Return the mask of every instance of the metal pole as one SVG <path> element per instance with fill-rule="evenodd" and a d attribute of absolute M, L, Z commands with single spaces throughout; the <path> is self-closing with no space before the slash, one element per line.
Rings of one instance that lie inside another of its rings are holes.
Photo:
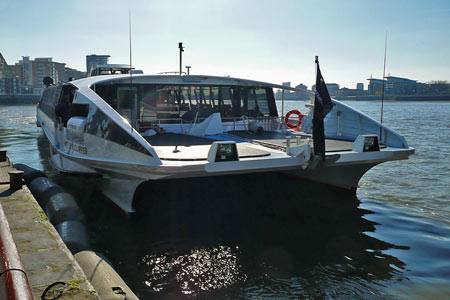
<path fill-rule="evenodd" d="M 180 54 L 179 63 L 179 71 L 181 77 L 182 74 L 182 53 L 184 50 L 184 46 L 183 48 L 182 42 L 179 42 L 179 50 L 180 48 L 179 56 Z"/>
<path fill-rule="evenodd" d="M 385 83 L 385 74 L 386 58 L 387 40 L 387 33 L 386 31 L 385 42 L 384 61 L 383 71 L 382 86 L 382 92 L 381 105 L 381 109 L 380 124 L 384 123 L 383 122 L 383 107 L 384 101 Z M 380 125 L 380 143 L 382 140 L 382 128 Z"/>
<path fill-rule="evenodd" d="M 286 90 L 282 89 L 282 118 L 284 115 L 284 101 L 285 91 Z"/>
<path fill-rule="evenodd" d="M 187 71 L 187 75 L 190 75 L 190 70 L 191 66 L 186 66 Z"/>

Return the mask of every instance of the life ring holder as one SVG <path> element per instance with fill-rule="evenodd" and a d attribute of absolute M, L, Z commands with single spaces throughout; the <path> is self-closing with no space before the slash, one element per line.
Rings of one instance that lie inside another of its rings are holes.
<path fill-rule="evenodd" d="M 301 126 L 302 119 L 304 116 L 299 110 L 295 109 L 293 110 L 292 110 L 287 113 L 286 114 L 285 118 L 285 122 L 288 128 L 293 129 L 299 129 Z M 298 124 L 294 125 L 294 124 L 289 123 L 289 119 L 292 114 L 294 114 L 298 115 Z"/>

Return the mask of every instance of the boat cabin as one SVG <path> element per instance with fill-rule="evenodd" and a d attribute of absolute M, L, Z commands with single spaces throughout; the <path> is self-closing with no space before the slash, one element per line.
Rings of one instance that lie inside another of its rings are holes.
<path fill-rule="evenodd" d="M 215 113 L 220 113 L 223 122 L 231 122 L 244 116 L 250 118 L 270 118 L 278 116 L 274 95 L 272 87 L 207 84 L 178 84 L 120 83 L 108 81 L 94 85 L 92 89 L 107 103 L 141 132 L 153 126 L 164 124 L 172 124 L 195 123 L 200 122 Z"/>

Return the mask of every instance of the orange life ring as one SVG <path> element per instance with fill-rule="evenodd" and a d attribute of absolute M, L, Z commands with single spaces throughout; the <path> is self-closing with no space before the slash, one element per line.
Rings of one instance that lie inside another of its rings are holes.
<path fill-rule="evenodd" d="M 304 115 L 298 110 L 295 109 L 288 112 L 285 117 L 285 122 L 288 128 L 295 129 L 299 129 L 301 126 L 302 117 L 303 119 Z M 289 117 L 293 114 L 299 115 L 298 116 L 299 120 L 297 125 L 292 125 L 294 124 L 289 123 Z"/>

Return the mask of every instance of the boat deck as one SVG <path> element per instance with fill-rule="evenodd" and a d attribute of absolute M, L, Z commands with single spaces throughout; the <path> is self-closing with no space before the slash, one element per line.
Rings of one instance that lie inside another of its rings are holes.
<path fill-rule="evenodd" d="M 286 137 L 289 136 L 291 137 L 291 145 L 296 145 L 298 136 L 300 139 L 300 144 L 306 143 L 311 136 L 311 135 L 299 132 L 300 133 L 295 133 L 291 132 L 287 133 L 271 132 L 264 132 L 259 134 L 253 133 L 246 131 L 230 131 L 229 133 L 232 135 L 262 143 L 267 144 L 271 144 L 279 146 L 285 149 L 286 145 Z M 326 152 L 351 151 L 353 146 L 353 142 L 349 141 L 330 139 L 326 139 L 325 146 L 326 144 Z"/>
<path fill-rule="evenodd" d="M 245 131 L 231 131 L 225 134 L 213 136 L 204 137 L 173 133 L 164 133 L 145 138 L 154 148 L 161 160 L 176 161 L 196 161 L 207 160 L 209 150 L 212 143 L 216 141 L 235 141 L 238 149 L 239 158 L 251 158 L 269 156 L 271 152 L 285 152 L 286 144 L 286 136 L 291 136 L 291 145 L 296 145 L 298 136 L 300 144 L 306 143 L 311 136 L 303 133 L 290 133 L 266 132 L 258 134 Z M 326 139 L 326 152 L 347 151 L 352 151 L 353 142 L 340 140 Z"/>

